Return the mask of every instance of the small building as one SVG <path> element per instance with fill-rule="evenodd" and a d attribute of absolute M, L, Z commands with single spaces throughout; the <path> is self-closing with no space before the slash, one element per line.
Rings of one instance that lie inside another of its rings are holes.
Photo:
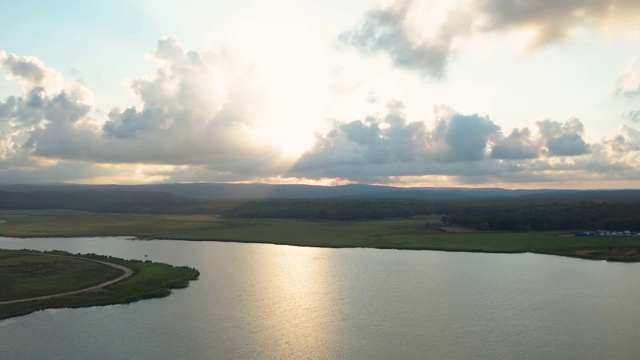
<path fill-rule="evenodd" d="M 574 234 L 574 236 L 593 236 L 597 235 L 593 232 L 587 231 L 583 232 L 579 232 Z"/>

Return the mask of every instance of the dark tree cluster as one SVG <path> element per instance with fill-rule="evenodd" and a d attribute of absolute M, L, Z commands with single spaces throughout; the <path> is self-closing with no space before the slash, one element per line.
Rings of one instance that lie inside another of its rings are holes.
<path fill-rule="evenodd" d="M 640 203 L 618 203 L 582 201 L 575 203 L 570 202 L 564 203 L 530 203 L 522 202 L 505 206 L 489 205 L 457 208 L 453 207 L 448 210 L 443 218 L 443 222 L 482 230 L 499 231 L 534 231 L 582 229 L 623 230 L 640 231 Z"/>
<path fill-rule="evenodd" d="M 145 191 L 91 190 L 42 191 L 26 192 L 0 190 L 0 210 L 68 210 L 119 213 L 182 214 L 214 214 L 229 218 L 272 218 L 338 220 L 408 218 L 418 215 L 441 214 L 444 223 L 474 228 L 483 231 L 536 231 L 580 229 L 623 230 L 640 231 L 640 200 L 635 192 L 588 193 L 574 192 L 558 192 L 507 198 L 492 197 L 471 199 L 405 198 L 360 198 L 350 197 L 303 199 L 226 200 L 195 199 L 162 192 Z"/>

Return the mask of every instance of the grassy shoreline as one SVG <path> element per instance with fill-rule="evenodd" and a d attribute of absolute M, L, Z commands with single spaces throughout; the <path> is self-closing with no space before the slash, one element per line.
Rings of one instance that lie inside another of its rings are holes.
<path fill-rule="evenodd" d="M 193 268 L 185 267 L 176 267 L 166 264 L 134 260 L 126 260 L 93 254 L 72 254 L 60 251 L 46 252 L 41 252 L 30 250 L 0 250 L 0 259 L 3 255 L 20 253 L 25 256 L 17 262 L 11 262 L 12 266 L 17 265 L 26 268 L 31 267 L 31 271 L 27 271 L 21 274 L 15 272 L 15 267 L 3 268 L 0 260 L 0 267 L 6 277 L 20 280 L 13 282 L 12 293 L 14 299 L 32 297 L 31 287 L 27 280 L 36 276 L 39 283 L 48 282 L 53 285 L 42 294 L 52 294 L 61 293 L 69 290 L 69 283 L 74 281 L 77 276 L 84 276 L 88 282 L 99 283 L 95 279 L 78 273 L 84 271 L 84 267 L 66 266 L 51 266 L 51 261 L 58 261 L 57 265 L 60 265 L 60 259 L 52 259 L 58 257 L 103 261 L 128 267 L 134 271 L 134 275 L 126 279 L 98 290 L 54 298 L 0 305 L 0 319 L 24 315 L 40 310 L 51 308 L 72 308 L 130 303 L 144 299 L 164 297 L 171 293 L 171 289 L 175 289 L 187 287 L 189 282 L 198 278 L 199 272 Z M 33 254 L 60 255 L 33 259 Z M 112 274 L 102 275 L 100 279 L 112 277 Z M 103 267 L 101 271 L 108 271 L 109 267 Z M 44 268 L 45 272 L 40 271 Z"/>
<path fill-rule="evenodd" d="M 175 215 L 105 214 L 59 211 L 31 211 L 27 212 L 0 212 L 0 218 L 8 221 L 0 226 L 0 236 L 25 237 L 129 236 L 141 239 L 165 239 L 195 241 L 219 241 L 249 243 L 262 243 L 299 246 L 339 248 L 365 248 L 500 253 L 535 253 L 598 260 L 640 262 L 640 237 L 583 237 L 563 236 L 558 232 L 501 233 L 474 232 L 461 229 L 442 227 L 438 216 L 427 216 L 408 219 L 344 221 L 264 219 L 222 219 L 214 215 Z"/>
<path fill-rule="evenodd" d="M 0 302 L 13 301 L 51 295 L 84 289 L 118 278 L 122 275 L 122 271 L 88 259 L 22 251 L 0 251 Z"/>

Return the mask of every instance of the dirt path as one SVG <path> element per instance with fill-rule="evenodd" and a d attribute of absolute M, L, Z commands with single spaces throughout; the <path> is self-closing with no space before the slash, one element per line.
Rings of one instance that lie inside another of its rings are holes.
<path fill-rule="evenodd" d="M 79 257 L 43 254 L 35 254 L 41 256 L 54 256 L 78 259 L 95 262 L 123 271 L 123 274 L 119 277 L 87 288 L 61 293 L 41 296 L 37 297 L 13 300 L 0 302 L 0 305 L 12 304 L 16 303 L 39 300 L 43 300 L 88 292 L 99 290 L 110 285 L 117 283 L 132 276 L 135 272 L 131 269 L 122 265 L 96 260 Z"/>

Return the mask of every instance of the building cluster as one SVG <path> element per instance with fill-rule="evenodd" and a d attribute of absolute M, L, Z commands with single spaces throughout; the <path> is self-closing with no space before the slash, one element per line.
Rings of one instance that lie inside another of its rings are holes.
<path fill-rule="evenodd" d="M 627 230 L 621 231 L 615 230 L 617 231 L 601 230 L 595 230 L 593 231 L 588 231 L 580 232 L 573 234 L 576 236 L 640 236 L 640 232 L 634 232 Z"/>

